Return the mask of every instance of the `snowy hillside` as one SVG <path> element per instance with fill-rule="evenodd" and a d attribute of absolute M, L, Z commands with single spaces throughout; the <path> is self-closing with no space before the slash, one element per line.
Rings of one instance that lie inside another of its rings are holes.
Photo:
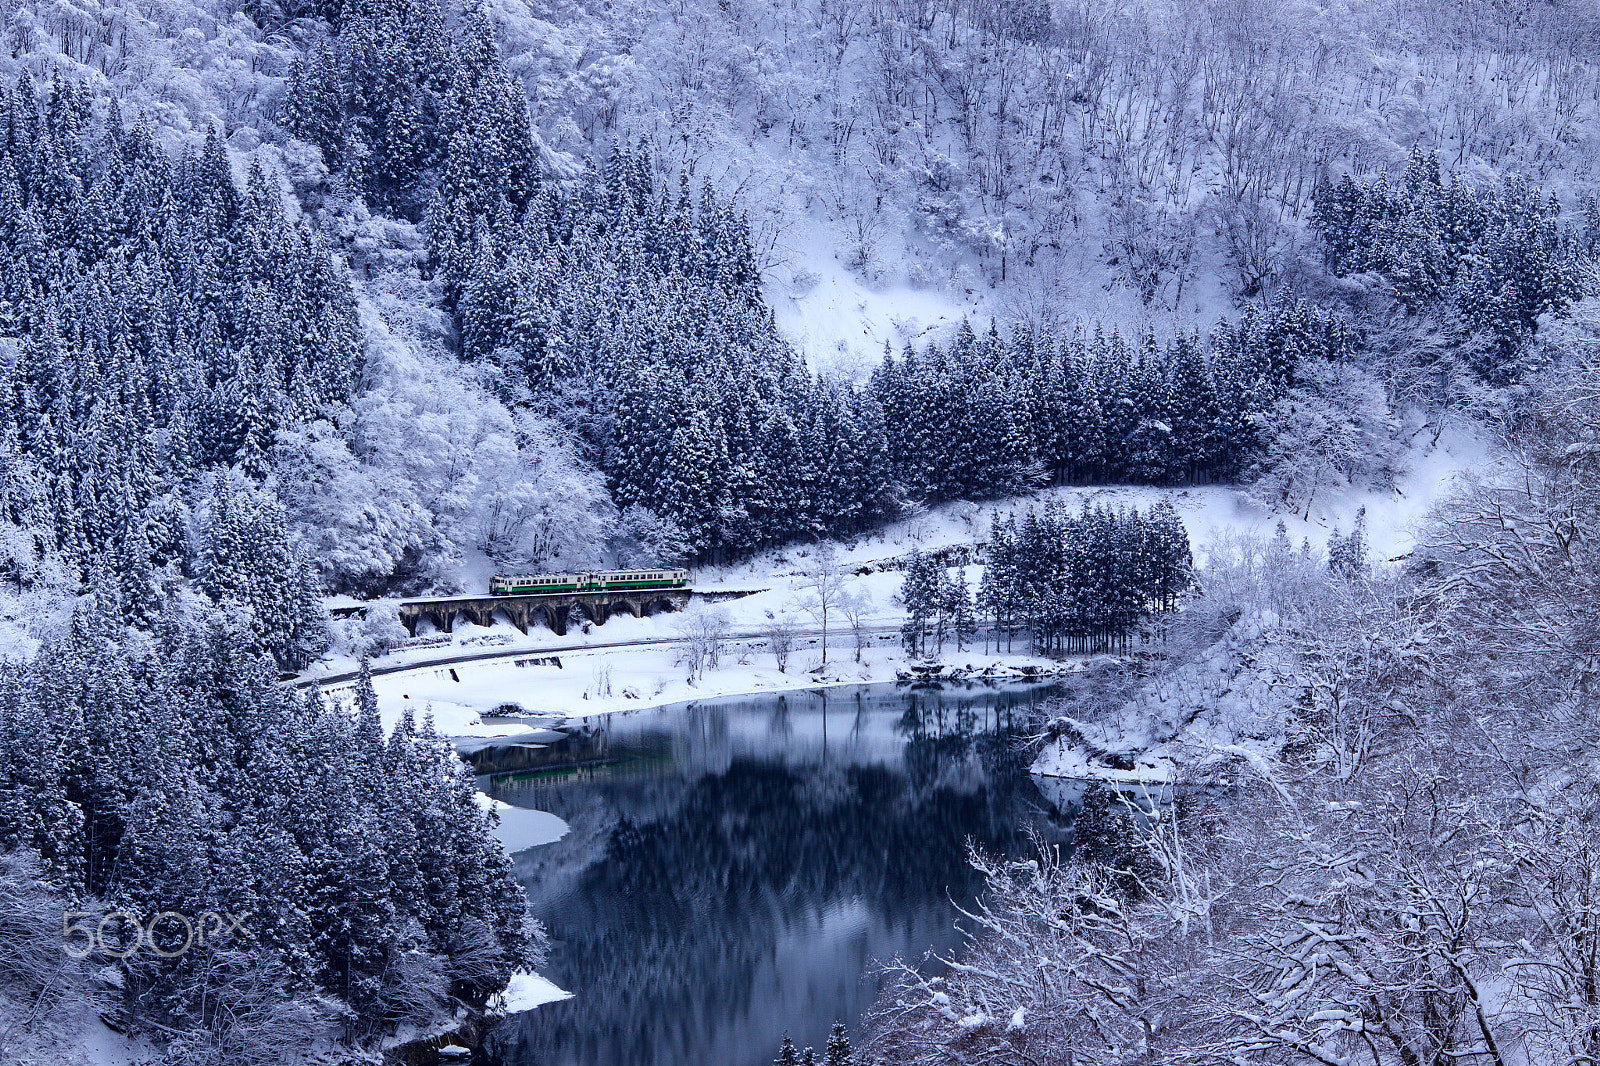
<path fill-rule="evenodd" d="M 370 1058 L 397 1040 L 558 994 L 538 977 L 547 945 L 506 849 L 551 838 L 552 819 L 495 815 L 448 739 L 526 727 L 521 716 L 639 708 L 710 695 L 886 680 L 1069 670 L 1106 651 L 1140 675 L 1130 702 L 1051 727 L 1043 770 L 1138 751 L 1174 778 L 1235 795 L 1269 849 L 1317 835 L 1271 805 L 1309 804 L 1358 852 L 1389 855 L 1413 888 L 1461 874 L 1449 858 L 1416 874 L 1356 811 L 1399 808 L 1411 768 L 1477 817 L 1478 871 L 1536 868 L 1514 839 L 1567 821 L 1495 822 L 1517 788 L 1547 803 L 1554 751 L 1586 767 L 1593 680 L 1594 360 L 1600 217 L 1600 22 L 1585 3 L 908 0 L 10 0 L 0 5 L 0 922 L 0 1059 L 210 1064 Z M 1117 1004 L 1163 1061 L 1347 1061 L 1356 1034 L 1389 1033 L 1378 1063 L 1492 1059 L 1502 1015 L 1520 1017 L 1518 1063 L 1592 1059 L 1594 1036 L 1547 1026 L 1567 985 L 1440 946 L 1398 968 L 1447 976 L 1359 1023 L 1349 1002 L 1300 1010 L 1284 996 L 1248 1048 L 1200 1030 L 1245 1008 Z M 696 587 L 751 595 L 557 635 L 492 628 L 404 636 L 397 601 L 484 589 L 490 575 L 684 566 Z M 1136 1037 L 1073 1028 L 1098 1011 L 973 987 L 961 1013 L 913 967 L 869 1026 L 885 1058 L 911 1063 L 967 1040 L 976 1059 L 1047 1061 L 1058 1047 L 1110 1064 Z M 1197 890 L 1164 851 L 1141 896 L 1198 928 Z M 1500 914 L 1481 948 L 1560 956 L 1568 926 L 1529 929 Z M 1184 988 L 1213 941 L 1205 948 L 1147 925 L 1129 942 L 1189 944 L 1147 987 Z M 1534 915 L 1574 909 L 1508 872 L 1485 893 Z M 61 914 L 93 924 L 95 965 L 60 960 Z M 185 927 L 227 914 L 242 939 L 192 954 Z M 1287 951 L 1288 933 L 1219 921 L 1220 938 Z M 1330 901 L 1316 928 L 1399 905 Z M 1237 972 L 1232 988 L 1300 987 L 1290 975 Z M 1039 897 L 990 870 L 1015 916 Z M 1261 870 L 1213 869 L 1246 899 Z M 1188 833 L 1215 858 L 1221 817 Z M 1535 857 L 1591 851 L 1540 836 Z M 1122 872 L 1071 891 L 1116 895 Z"/>

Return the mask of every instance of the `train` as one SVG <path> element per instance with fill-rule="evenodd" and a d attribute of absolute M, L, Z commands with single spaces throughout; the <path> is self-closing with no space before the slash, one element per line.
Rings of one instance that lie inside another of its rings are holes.
<path fill-rule="evenodd" d="M 490 594 L 496 596 L 592 591 L 678 589 L 688 586 L 688 572 L 683 569 L 639 570 L 492 576 L 490 580 Z"/>

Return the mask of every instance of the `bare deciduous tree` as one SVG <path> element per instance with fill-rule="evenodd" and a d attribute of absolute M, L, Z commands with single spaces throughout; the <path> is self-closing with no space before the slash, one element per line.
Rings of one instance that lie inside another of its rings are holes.
<path fill-rule="evenodd" d="M 690 682 L 702 677 L 708 669 L 716 669 L 730 629 L 730 620 L 726 609 L 697 601 L 681 613 L 677 620 L 677 628 L 680 635 L 680 661 L 686 668 Z"/>
<path fill-rule="evenodd" d="M 766 637 L 767 649 L 774 657 L 776 665 L 780 673 L 786 672 L 787 663 L 796 644 L 797 628 L 791 616 L 779 615 L 771 619 L 766 626 Z"/>
<path fill-rule="evenodd" d="M 858 592 L 845 594 L 841 597 L 839 608 L 850 628 L 854 643 L 854 661 L 859 663 L 869 638 L 868 627 L 874 606 L 870 594 L 864 589 Z"/>
<path fill-rule="evenodd" d="M 845 577 L 840 567 L 835 549 L 831 544 L 823 543 L 814 550 L 808 563 L 800 572 L 801 579 L 798 586 L 804 595 L 800 602 L 802 608 L 818 620 L 821 626 L 821 640 L 822 662 L 827 663 L 829 618 L 839 608 L 845 595 Z"/>
<path fill-rule="evenodd" d="M 1212 901 L 1193 871 L 1183 866 L 1180 839 L 1158 806 L 1147 836 L 1144 870 L 1156 879 L 1136 889 L 1137 874 L 1064 859 L 1058 848 L 1041 844 L 1034 860 L 1005 862 L 974 853 L 971 861 L 986 880 L 986 895 L 967 916 L 975 936 L 963 956 L 946 959 L 947 971 L 931 977 L 914 964 L 899 962 L 887 968 L 893 991 L 874 1009 L 872 1050 L 896 1062 L 930 1063 L 953 1061 L 1048 1066 L 1122 1066 L 1127 1063 L 1199 1062 L 1199 1049 L 1216 1042 L 1210 1014 L 1196 1008 L 1209 998 L 1207 936 Z"/>
<path fill-rule="evenodd" d="M 974 857 L 990 889 L 971 919 L 981 936 L 937 978 L 903 965 L 874 1014 L 874 1045 L 894 1061 L 913 1063 L 1251 1062 L 1301 1065 L 1587 1063 L 1600 1054 L 1600 828 L 1600 794 L 1591 753 L 1600 749 L 1600 704 L 1595 695 L 1595 603 L 1600 601 L 1600 447 L 1594 446 L 1600 373 L 1579 354 L 1530 396 L 1505 469 L 1466 488 L 1436 515 L 1408 569 L 1337 578 L 1286 540 L 1218 544 L 1172 655 L 1215 665 L 1222 647 L 1291 708 L 1281 737 L 1265 739 L 1252 706 L 1179 716 L 1199 774 L 1230 783 L 1226 800 L 1202 790 L 1143 819 L 1143 863 L 1063 861 L 1048 851 L 1032 864 Z M 1197 686 L 1181 699 L 1247 701 L 1244 688 Z M 1238 743 L 1198 736 L 1232 720 Z"/>

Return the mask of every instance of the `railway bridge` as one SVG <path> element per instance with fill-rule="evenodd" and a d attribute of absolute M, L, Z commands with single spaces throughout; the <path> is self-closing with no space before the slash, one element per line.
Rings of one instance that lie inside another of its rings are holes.
<path fill-rule="evenodd" d="M 573 612 L 598 625 L 619 612 L 639 617 L 686 607 L 694 593 L 688 588 L 667 589 L 603 590 L 540 594 L 482 595 L 426 598 L 401 602 L 399 606 L 399 620 L 413 638 L 420 622 L 427 618 L 440 631 L 450 634 L 458 617 L 484 627 L 491 626 L 499 614 L 525 634 L 531 623 L 540 621 L 557 635 L 564 635 Z"/>

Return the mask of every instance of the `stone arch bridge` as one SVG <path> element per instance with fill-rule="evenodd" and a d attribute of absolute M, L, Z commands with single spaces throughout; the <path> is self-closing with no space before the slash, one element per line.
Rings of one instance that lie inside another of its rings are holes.
<path fill-rule="evenodd" d="M 415 636 L 420 622 L 427 618 L 440 632 L 451 633 L 458 617 L 485 628 L 492 625 L 499 615 L 526 634 L 531 624 L 541 623 L 558 635 L 564 635 L 573 612 L 598 626 L 617 613 L 641 617 L 686 607 L 695 593 L 688 589 L 653 589 L 649 590 L 619 590 L 518 595 L 441 597 L 404 601 L 399 606 L 399 619 L 410 635 Z"/>

